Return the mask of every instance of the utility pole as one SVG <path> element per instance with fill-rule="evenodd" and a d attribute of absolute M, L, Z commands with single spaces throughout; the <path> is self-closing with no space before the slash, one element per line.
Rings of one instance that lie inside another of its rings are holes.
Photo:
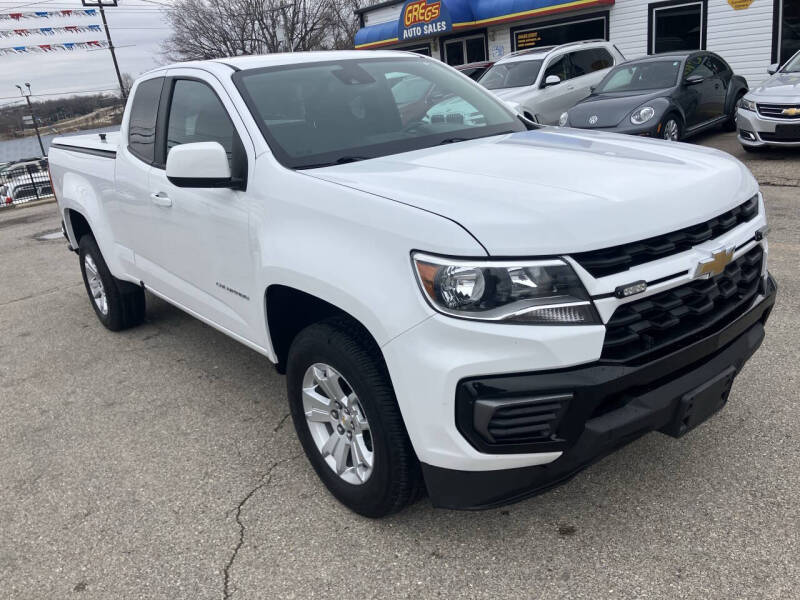
<path fill-rule="evenodd" d="M 45 152 L 41 138 L 36 116 L 35 116 L 30 98 L 31 94 L 31 87 L 29 82 L 26 82 L 25 85 L 27 89 L 27 95 L 24 91 L 22 87 L 18 84 L 15 85 L 19 90 L 22 96 L 26 99 L 29 110 L 35 129 L 42 156 L 45 156 Z"/>
<path fill-rule="evenodd" d="M 97 7 L 99 10 L 107 38 L 112 59 L 119 85 L 123 99 L 126 100 L 128 91 L 124 86 L 115 51 L 104 10 L 104 4 L 113 7 L 117 6 L 117 0 L 81 0 L 84 7 Z"/>

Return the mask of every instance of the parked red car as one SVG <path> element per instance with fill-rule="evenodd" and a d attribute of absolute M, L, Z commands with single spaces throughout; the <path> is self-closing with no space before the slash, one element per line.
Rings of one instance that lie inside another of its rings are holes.
<path fill-rule="evenodd" d="M 482 62 L 477 62 L 460 65 L 453 67 L 455 68 L 469 77 L 474 80 L 476 80 L 487 70 L 494 64 L 494 61 L 484 61 Z"/>

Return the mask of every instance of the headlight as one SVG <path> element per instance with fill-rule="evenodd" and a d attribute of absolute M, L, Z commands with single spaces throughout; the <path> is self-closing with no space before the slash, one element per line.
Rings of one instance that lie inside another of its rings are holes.
<path fill-rule="evenodd" d="M 633 124 L 638 125 L 643 124 L 651 119 L 655 116 L 655 111 L 653 107 L 645 106 L 638 109 L 632 114 L 630 119 Z"/>
<path fill-rule="evenodd" d="M 756 103 L 752 100 L 747 99 L 743 97 L 739 102 L 739 107 L 745 110 L 756 112 Z"/>
<path fill-rule="evenodd" d="M 568 118 L 568 112 L 565 112 L 561 114 L 561 115 L 558 122 L 559 126 L 563 127 L 567 125 L 569 119 Z"/>
<path fill-rule="evenodd" d="M 457 260 L 416 253 L 412 257 L 419 283 L 424 295 L 435 310 L 447 315 L 469 319 L 522 324 L 600 324 L 600 320 L 587 292 L 569 264 L 559 259 L 505 262 Z"/>

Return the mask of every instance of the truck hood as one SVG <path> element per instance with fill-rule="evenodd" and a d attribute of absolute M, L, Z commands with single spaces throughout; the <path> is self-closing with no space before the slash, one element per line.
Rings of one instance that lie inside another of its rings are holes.
<path fill-rule="evenodd" d="M 335 166 L 303 171 L 308 175 L 403 203 L 452 219 L 465 228 L 494 256 L 524 256 L 562 254 L 598 249 L 651 237 L 708 220 L 746 200 L 757 192 L 757 184 L 748 170 L 734 158 L 719 151 L 689 145 L 599 132 L 545 127 L 536 130 L 457 143 Z M 425 250 L 425 240 L 419 240 L 419 249 Z"/>
<path fill-rule="evenodd" d="M 760 86 L 751 91 L 748 97 L 757 96 L 764 98 L 758 98 L 766 101 L 771 97 L 780 98 L 793 98 L 796 102 L 800 101 L 800 73 L 777 73 L 767 80 Z"/>

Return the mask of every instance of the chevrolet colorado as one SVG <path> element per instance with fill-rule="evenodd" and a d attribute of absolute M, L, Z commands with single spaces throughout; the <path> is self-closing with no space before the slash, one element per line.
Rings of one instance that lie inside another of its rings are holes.
<path fill-rule="evenodd" d="M 522 119 L 480 86 L 438 61 L 408 53 L 351 51 L 242 57 L 172 65 L 144 74 L 133 85 L 119 133 L 56 138 L 50 150 L 51 176 L 69 245 L 77 254 L 91 304 L 101 323 L 114 332 L 143 322 L 146 289 L 267 357 L 286 375 L 289 405 L 296 432 L 313 468 L 333 495 L 353 510 L 373 518 L 397 511 L 426 491 L 436 507 L 483 508 L 515 501 L 559 483 L 617 447 L 653 430 L 680 437 L 726 403 L 734 378 L 761 343 L 777 289 L 767 270 L 766 210 L 756 182 L 744 165 L 724 153 L 704 148 L 590 131 L 542 127 Z M 426 93 L 408 93 L 413 81 Z"/>

